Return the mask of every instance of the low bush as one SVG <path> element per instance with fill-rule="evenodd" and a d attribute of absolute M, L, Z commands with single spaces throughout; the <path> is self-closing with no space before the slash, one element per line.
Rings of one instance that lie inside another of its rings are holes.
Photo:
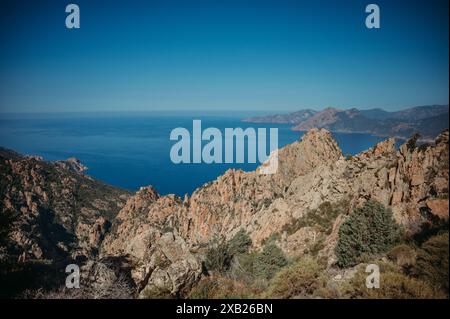
<path fill-rule="evenodd" d="M 205 260 L 205 266 L 209 272 L 210 271 L 213 270 L 213 271 L 224 272 L 229 269 L 231 261 L 233 257 L 228 244 L 223 238 L 215 237 L 212 241 L 206 253 Z"/>
<path fill-rule="evenodd" d="M 256 276 L 261 277 L 268 279 L 272 278 L 280 269 L 288 264 L 285 254 L 283 252 L 275 243 L 272 242 L 265 245 L 261 253 L 258 254 L 255 259 L 253 265 L 254 272 Z"/>
<path fill-rule="evenodd" d="M 206 277 L 199 281 L 199 283 L 193 288 L 187 298 L 194 299 L 241 299 L 254 298 L 258 292 L 248 287 L 244 282 L 238 281 L 225 277 L 220 276 L 216 277 L 210 276 L 212 277 Z"/>
<path fill-rule="evenodd" d="M 449 232 L 432 237 L 425 242 L 423 244 L 417 253 L 417 260 L 413 272 L 415 275 L 431 284 L 435 287 L 444 291 L 448 294 L 449 290 Z"/>
<path fill-rule="evenodd" d="M 247 253 L 252 244 L 251 238 L 248 235 L 243 229 L 240 229 L 233 238 L 227 241 L 222 237 L 217 236 L 213 238 L 206 253 L 205 265 L 208 270 L 212 270 L 224 273 L 230 268 L 233 258 L 241 254 Z"/>
<path fill-rule="evenodd" d="M 325 282 L 321 276 L 323 269 L 316 261 L 311 258 L 305 258 L 292 265 L 285 268 L 278 272 L 271 282 L 264 296 L 268 298 L 281 298 L 285 299 L 312 296 L 316 290 L 324 287 Z"/>
<path fill-rule="evenodd" d="M 376 299 L 423 299 L 446 298 L 443 294 L 436 291 L 424 282 L 401 273 L 402 272 L 386 271 L 380 271 L 380 288 L 366 288 L 366 278 L 368 274 L 362 269 L 360 269 L 344 288 L 342 292 L 342 298 L 349 298 Z"/>
<path fill-rule="evenodd" d="M 305 215 L 295 220 L 290 224 L 283 227 L 282 231 L 286 231 L 288 235 L 293 234 L 301 228 L 306 227 L 314 227 L 318 232 L 322 232 L 328 235 L 331 233 L 333 224 L 339 214 L 347 214 L 348 206 L 348 201 L 343 200 L 336 203 L 324 202 L 316 209 L 308 211 Z"/>
<path fill-rule="evenodd" d="M 174 298 L 168 290 L 159 288 L 155 286 L 149 286 L 151 287 L 147 287 L 140 293 L 139 298 L 144 299 L 172 299 Z"/>
<path fill-rule="evenodd" d="M 389 259 L 399 266 L 402 267 L 405 272 L 410 272 L 411 267 L 415 264 L 416 260 L 416 253 L 414 248 L 408 245 L 404 244 L 401 244 L 396 246 L 389 251 L 387 255 Z"/>
<path fill-rule="evenodd" d="M 230 251 L 233 255 L 240 254 L 248 252 L 248 251 L 252 244 L 252 240 L 251 239 L 244 229 L 240 229 L 233 237 L 228 243 Z"/>

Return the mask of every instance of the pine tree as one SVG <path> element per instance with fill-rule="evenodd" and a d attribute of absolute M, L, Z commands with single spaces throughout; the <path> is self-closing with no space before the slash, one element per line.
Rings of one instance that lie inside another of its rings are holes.
<path fill-rule="evenodd" d="M 386 252 L 394 244 L 398 241 L 401 236 L 400 226 L 394 220 L 391 210 L 374 201 L 368 201 L 360 208 L 355 209 L 341 226 L 339 230 L 339 239 L 335 250 L 338 260 L 338 265 L 342 267 L 354 266 L 360 262 L 366 257 Z"/>

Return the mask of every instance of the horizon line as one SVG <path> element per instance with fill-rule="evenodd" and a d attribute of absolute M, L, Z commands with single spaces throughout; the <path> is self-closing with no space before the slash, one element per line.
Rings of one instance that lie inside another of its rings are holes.
<path fill-rule="evenodd" d="M 148 109 L 116 110 L 112 109 L 106 110 L 88 110 L 72 111 L 46 110 L 38 112 L 34 111 L 30 112 L 31 111 L 4 112 L 0 110 L 0 115 L 40 115 L 55 114 L 55 115 L 62 114 L 81 114 L 116 113 L 159 113 L 163 112 L 170 113 L 180 112 L 185 113 L 195 112 L 216 113 L 224 112 L 229 113 L 231 109 L 224 109 L 219 109 Z M 345 107 L 334 106 L 314 107 L 302 107 L 295 109 L 274 110 L 246 109 L 233 110 L 233 112 L 243 113 L 246 112 L 253 112 L 273 114 L 292 113 L 305 110 L 322 111 L 329 109 L 343 110 L 342 111 L 354 109 L 363 110 L 382 110 L 386 112 L 395 112 L 420 107 L 428 107 L 445 106 L 449 107 L 449 103 L 444 103 L 442 104 L 433 104 L 417 105 L 405 107 L 395 110 L 390 111 L 383 107 L 367 107 L 362 108 L 353 106 Z"/>

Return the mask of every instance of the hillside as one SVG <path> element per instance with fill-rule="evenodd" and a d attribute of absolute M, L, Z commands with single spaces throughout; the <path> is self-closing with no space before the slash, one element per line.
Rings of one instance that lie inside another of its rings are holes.
<path fill-rule="evenodd" d="M 424 106 L 414 107 L 399 111 L 393 112 L 388 112 L 381 109 L 359 110 L 355 108 L 347 110 L 342 110 L 334 108 L 328 108 L 318 112 L 307 110 L 307 113 L 300 111 L 292 113 L 244 119 L 245 122 L 262 123 L 286 123 L 293 124 L 292 130 L 305 131 L 314 128 L 324 128 L 333 132 L 366 133 L 387 137 L 396 137 L 407 139 L 415 133 L 420 133 L 423 140 L 431 140 L 443 130 L 448 128 L 448 105 L 434 105 L 432 106 Z M 307 114 L 300 118 L 299 114 Z"/>
<path fill-rule="evenodd" d="M 0 271 L 0 295 L 5 294 L 4 288 L 9 284 L 15 285 L 11 290 L 20 289 L 21 285 L 34 285 L 34 280 L 27 276 L 36 276 L 35 272 L 42 273 L 49 272 L 54 274 L 63 272 L 64 268 L 54 269 L 59 262 L 65 264 L 71 261 L 92 258 L 97 255 L 99 245 L 104 235 L 108 231 L 112 221 L 130 195 L 129 192 L 102 183 L 80 173 L 85 167 L 80 164 L 78 160 L 72 158 L 67 161 L 47 162 L 40 157 L 30 156 L 23 156 L 11 150 L 0 148 L 0 194 L 2 231 L 8 226 L 3 223 L 11 220 L 9 239 L 4 244 L 0 243 L 0 267 L 19 260 L 21 265 L 15 267 L 18 278 L 13 277 L 14 283 L 2 281 L 2 271 Z M 28 278 L 29 282 L 22 282 L 23 278 Z M 40 284 L 47 279 L 41 278 Z M 23 274 L 16 269 L 23 269 Z"/>

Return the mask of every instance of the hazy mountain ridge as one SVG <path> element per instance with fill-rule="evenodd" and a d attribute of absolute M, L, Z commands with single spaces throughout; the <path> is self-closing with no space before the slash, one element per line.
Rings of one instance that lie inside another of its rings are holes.
<path fill-rule="evenodd" d="M 433 105 L 431 106 L 422 106 L 414 107 L 399 111 L 391 112 L 380 109 L 359 110 L 355 108 L 344 110 L 333 108 L 327 108 L 321 111 L 317 111 L 307 110 L 284 114 L 277 114 L 272 116 L 254 117 L 242 120 L 246 122 L 261 123 L 286 123 L 293 124 L 292 130 L 305 131 L 314 128 L 324 128 L 334 132 L 367 133 L 381 136 L 392 137 L 397 137 L 406 139 L 416 132 L 421 133 L 423 140 L 431 140 L 444 129 L 448 128 L 449 105 Z"/>
<path fill-rule="evenodd" d="M 243 120 L 244 122 L 263 123 L 274 123 L 285 124 L 283 123 L 297 124 L 302 122 L 308 119 L 318 112 L 314 110 L 306 109 L 295 112 L 286 114 L 267 115 L 265 116 L 248 118 Z"/>

